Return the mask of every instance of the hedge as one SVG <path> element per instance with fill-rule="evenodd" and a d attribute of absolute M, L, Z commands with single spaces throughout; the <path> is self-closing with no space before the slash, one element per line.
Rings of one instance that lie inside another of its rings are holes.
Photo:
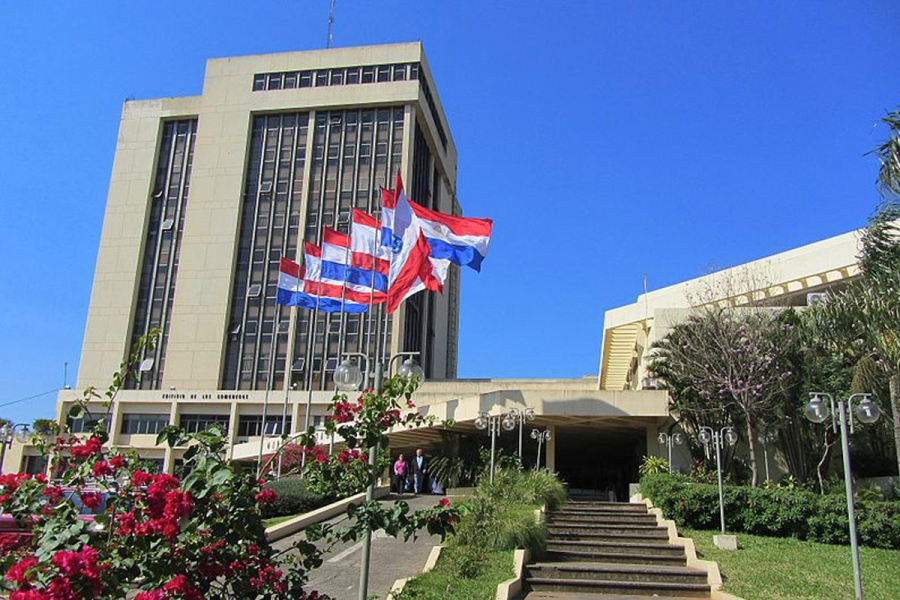
<path fill-rule="evenodd" d="M 316 509 L 329 503 L 332 499 L 309 490 L 300 478 L 291 477 L 269 482 L 266 487 L 276 492 L 276 499 L 274 503 L 263 506 L 263 518 L 268 518 L 300 514 Z"/>
<path fill-rule="evenodd" d="M 726 485 L 723 490 L 727 531 L 767 536 L 789 537 L 831 544 L 849 544 L 849 538 L 847 510 L 844 495 L 819 495 L 808 491 L 758 488 Z M 644 476 L 641 481 L 641 492 L 663 511 L 666 517 L 685 527 L 700 529 L 713 529 L 719 527 L 718 489 L 716 485 L 691 483 L 685 476 L 661 474 Z M 900 502 L 893 501 L 864 502 L 856 501 L 856 514 L 860 543 L 867 546 L 900 550 Z"/>

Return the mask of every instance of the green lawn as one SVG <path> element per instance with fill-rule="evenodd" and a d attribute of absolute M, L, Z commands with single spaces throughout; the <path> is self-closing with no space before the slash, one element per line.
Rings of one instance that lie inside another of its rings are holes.
<path fill-rule="evenodd" d="M 472 578 L 461 578 L 451 564 L 451 552 L 466 551 L 461 547 L 445 548 L 434 569 L 408 582 L 399 600 L 494 600 L 498 584 L 513 577 L 513 551 L 486 552 L 479 576 Z"/>
<path fill-rule="evenodd" d="M 724 581 L 724 590 L 747 600 L 848 600 L 854 597 L 853 573 L 849 546 L 836 546 L 803 541 L 792 538 L 763 537 L 738 533 L 739 551 L 718 550 L 712 543 L 712 538 L 718 531 L 679 529 L 680 535 L 693 538 L 700 558 L 718 562 Z M 898 600 L 900 596 L 900 550 L 860 548 L 863 585 L 863 595 L 866 600 Z"/>
<path fill-rule="evenodd" d="M 300 515 L 284 515 L 286 516 L 273 517 L 268 519 L 264 519 L 263 522 L 264 526 L 267 528 L 272 526 L 294 518 Z"/>

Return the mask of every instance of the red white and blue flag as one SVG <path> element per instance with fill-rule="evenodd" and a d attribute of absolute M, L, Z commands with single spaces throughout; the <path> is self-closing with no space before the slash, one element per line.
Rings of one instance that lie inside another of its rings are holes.
<path fill-rule="evenodd" d="M 462 266 L 467 266 L 480 272 L 481 264 L 487 253 L 492 231 L 492 220 L 483 218 L 471 218 L 459 217 L 438 212 L 424 207 L 411 200 L 410 205 L 418 218 L 421 230 L 430 247 L 430 256 L 434 259 L 445 259 Z"/>
<path fill-rule="evenodd" d="M 392 313 L 398 308 L 401 302 L 421 289 L 440 289 L 440 282 L 434 277 L 432 264 L 429 259 L 430 248 L 426 239 L 422 232 L 420 223 L 403 189 L 401 177 L 398 173 L 394 190 L 382 190 L 382 228 L 380 244 L 388 248 L 391 254 L 388 283 L 387 312 Z"/>

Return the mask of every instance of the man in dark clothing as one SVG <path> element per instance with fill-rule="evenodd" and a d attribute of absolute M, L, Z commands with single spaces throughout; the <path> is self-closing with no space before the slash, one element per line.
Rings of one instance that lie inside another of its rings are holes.
<path fill-rule="evenodd" d="M 426 482 L 428 474 L 428 463 L 422 449 L 420 448 L 416 450 L 416 454 L 413 458 L 410 465 L 410 469 L 413 481 L 413 490 L 416 495 L 428 489 L 426 486 Z"/>

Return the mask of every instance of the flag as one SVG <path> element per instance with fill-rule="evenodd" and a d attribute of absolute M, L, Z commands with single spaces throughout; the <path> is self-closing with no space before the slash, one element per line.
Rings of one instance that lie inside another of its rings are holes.
<path fill-rule="evenodd" d="M 391 250 L 391 256 L 388 282 L 387 307 L 388 313 L 394 313 L 401 302 L 421 289 L 416 285 L 419 280 L 429 289 L 439 289 L 439 285 L 434 276 L 432 264 L 429 259 L 430 249 L 427 241 L 422 233 L 420 223 L 409 202 L 403 189 L 401 177 L 398 172 L 394 191 L 382 190 L 382 227 L 381 244 Z"/>
<path fill-rule="evenodd" d="M 391 253 L 390 248 L 377 243 L 377 236 L 381 228 L 381 224 L 377 219 L 358 209 L 354 209 L 351 234 L 351 245 L 354 265 L 364 266 L 370 270 L 374 270 L 388 277 L 389 273 Z M 429 256 L 432 266 L 432 276 L 428 281 L 428 285 L 419 277 L 413 286 L 409 295 L 425 289 L 440 290 L 445 282 L 450 262 L 449 260 L 436 258 Z M 391 190 L 383 190 L 383 194 L 392 194 Z"/>
<path fill-rule="evenodd" d="M 368 291 L 364 292 L 346 288 L 343 278 L 335 275 L 343 275 L 343 270 L 336 274 L 334 270 L 345 265 L 335 265 L 324 259 L 326 252 L 329 258 L 336 258 L 341 252 L 336 251 L 333 247 L 326 250 L 308 242 L 304 242 L 304 262 L 305 266 L 304 291 L 311 295 L 319 298 L 319 310 L 326 312 L 334 312 L 341 311 L 342 299 L 344 312 L 352 313 L 365 312 L 370 299 Z"/>
<path fill-rule="evenodd" d="M 279 264 L 279 273 L 276 296 L 276 303 L 285 306 L 299 306 L 305 308 L 316 308 L 316 298 L 305 292 L 304 279 L 304 266 L 281 256 Z"/>
<path fill-rule="evenodd" d="M 386 299 L 388 284 L 388 275 L 377 271 L 373 273 L 371 269 L 371 260 L 361 255 L 354 256 L 351 246 L 351 236 L 336 231 L 326 226 L 323 230 L 322 257 L 322 280 L 342 286 L 346 286 L 349 298 L 362 298 L 357 294 L 365 294 L 365 302 L 383 303 Z"/>
<path fill-rule="evenodd" d="M 492 228 L 492 220 L 482 218 L 467 218 L 444 214 L 424 207 L 410 200 L 410 205 L 418 218 L 421 229 L 430 247 L 430 254 L 433 259 L 445 259 L 462 266 L 467 266 L 480 272 L 481 264 L 487 254 Z"/>

